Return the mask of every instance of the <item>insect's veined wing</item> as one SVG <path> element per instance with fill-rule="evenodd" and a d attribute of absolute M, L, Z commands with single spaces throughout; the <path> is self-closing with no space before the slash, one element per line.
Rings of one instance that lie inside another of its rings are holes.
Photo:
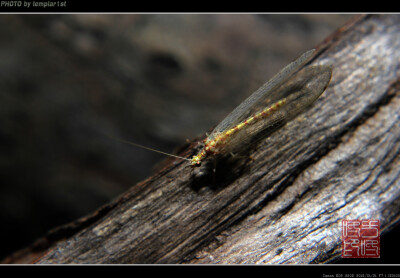
<path fill-rule="evenodd" d="M 286 122 L 291 120 L 309 108 L 311 104 L 313 104 L 326 89 L 330 81 L 332 73 L 332 66 L 328 65 L 318 65 L 314 66 L 309 66 L 303 69 L 294 75 L 282 86 L 275 89 L 274 94 L 286 99 L 286 103 L 279 112 L 284 116 Z"/>
<path fill-rule="evenodd" d="M 263 101 L 263 105 L 267 106 L 279 100 L 280 96 L 276 94 L 267 95 L 275 89 L 279 87 L 287 81 L 292 75 L 296 71 L 307 62 L 314 52 L 315 48 L 306 52 L 293 62 L 288 65 L 251 95 L 244 101 L 225 118 L 213 131 L 208 138 L 214 138 L 218 134 L 234 126 L 242 121 L 249 116 L 249 111 L 256 105 Z"/>
<path fill-rule="evenodd" d="M 319 97 L 323 93 L 330 82 L 332 71 L 332 67 L 328 65 L 319 65 L 315 66 L 310 66 L 305 68 L 291 76 L 285 83 L 271 91 L 272 95 L 278 97 L 280 101 L 284 99 L 284 103 L 267 116 L 254 121 L 250 124 L 236 132 L 234 136 L 230 137 L 229 143 L 220 147 L 220 153 L 239 153 L 260 140 L 267 137 L 273 132 L 294 118 L 308 109 Z M 274 107 L 274 103 L 271 107 L 260 102 L 262 109 Z"/>

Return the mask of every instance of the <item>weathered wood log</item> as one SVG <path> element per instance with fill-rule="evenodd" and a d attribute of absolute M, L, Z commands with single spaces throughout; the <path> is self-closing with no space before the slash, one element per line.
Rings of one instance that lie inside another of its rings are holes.
<path fill-rule="evenodd" d="M 380 219 L 382 234 L 390 230 L 398 221 L 400 214 L 400 94 L 400 15 L 375 15 L 360 17 L 344 26 L 317 47 L 317 54 L 311 63 L 333 65 L 333 75 L 330 85 L 313 107 L 302 116 L 289 123 L 252 149 L 251 160 L 217 168 L 216 176 L 209 174 L 197 179 L 188 162 L 174 160 L 158 173 L 133 187 L 122 196 L 93 215 L 52 231 L 33 246 L 8 258 L 3 262 L 32 263 L 211 263 L 283 264 L 330 262 L 340 257 L 341 247 L 340 224 L 342 219 Z M 180 154 L 188 156 L 196 151 L 196 142 Z"/>

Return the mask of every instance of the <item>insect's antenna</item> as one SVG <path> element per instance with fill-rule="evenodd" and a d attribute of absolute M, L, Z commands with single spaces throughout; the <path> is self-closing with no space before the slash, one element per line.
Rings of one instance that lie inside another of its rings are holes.
<path fill-rule="evenodd" d="M 183 159 L 189 161 L 191 161 L 192 160 L 184 157 L 179 156 L 164 152 L 147 147 L 136 143 L 125 140 L 111 136 L 112 138 L 121 142 L 135 146 L 141 148 L 151 151 L 159 153 L 173 157 Z"/>

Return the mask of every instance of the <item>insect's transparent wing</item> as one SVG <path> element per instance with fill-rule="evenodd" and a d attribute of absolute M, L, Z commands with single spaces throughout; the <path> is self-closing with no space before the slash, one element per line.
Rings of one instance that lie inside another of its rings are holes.
<path fill-rule="evenodd" d="M 332 73 L 332 67 L 327 65 L 320 65 L 316 66 L 310 66 L 305 68 L 296 74 L 283 85 L 276 89 L 276 93 L 286 99 L 286 104 L 279 111 L 284 114 L 285 120 L 288 122 L 309 108 L 311 104 L 313 104 L 325 90 L 330 81 Z"/>
<path fill-rule="evenodd" d="M 224 145 L 220 151 L 222 154 L 239 153 L 243 151 L 247 148 L 261 139 L 265 138 L 273 132 L 303 112 L 306 111 L 325 90 L 328 85 L 331 78 L 332 66 L 323 66 L 310 66 L 305 68 L 294 75 L 284 84 L 275 89 L 273 93 L 278 95 L 286 99 L 284 105 L 270 115 L 238 131 L 234 137 L 230 138 L 229 144 Z"/>
<path fill-rule="evenodd" d="M 278 95 L 274 95 L 268 96 L 269 93 L 286 82 L 291 76 L 295 72 L 302 66 L 307 62 L 314 52 L 316 50 L 314 49 L 308 51 L 303 54 L 296 60 L 288 65 L 284 68 L 270 80 L 262 86 L 249 97 L 244 101 L 235 109 L 214 129 L 209 138 L 214 138 L 218 134 L 232 127 L 248 117 L 249 112 L 252 108 L 254 106 L 260 103 L 261 100 L 266 99 L 269 103 L 263 103 L 267 106 L 277 101 L 279 97 Z"/>

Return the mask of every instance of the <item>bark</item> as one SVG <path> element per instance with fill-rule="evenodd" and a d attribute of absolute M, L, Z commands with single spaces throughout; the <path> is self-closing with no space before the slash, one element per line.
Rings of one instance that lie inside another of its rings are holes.
<path fill-rule="evenodd" d="M 400 213 L 400 125 L 398 120 L 400 111 L 400 15 L 374 15 L 360 17 L 345 25 L 319 45 L 312 64 L 333 64 L 333 75 L 329 86 L 313 107 L 302 116 L 292 121 L 252 148 L 250 158 L 234 164 L 218 163 L 215 175 L 210 171 L 199 177 L 187 161 L 173 160 L 158 173 L 133 187 L 119 198 L 90 216 L 52 231 L 32 246 L 9 257 L 4 262 L 13 263 L 193 263 L 279 264 L 324 263 L 340 258 L 341 246 L 341 219 L 380 219 L 381 234 L 387 233 L 398 221 Z M 188 157 L 195 153 L 197 149 L 195 141 L 179 154 Z"/>

